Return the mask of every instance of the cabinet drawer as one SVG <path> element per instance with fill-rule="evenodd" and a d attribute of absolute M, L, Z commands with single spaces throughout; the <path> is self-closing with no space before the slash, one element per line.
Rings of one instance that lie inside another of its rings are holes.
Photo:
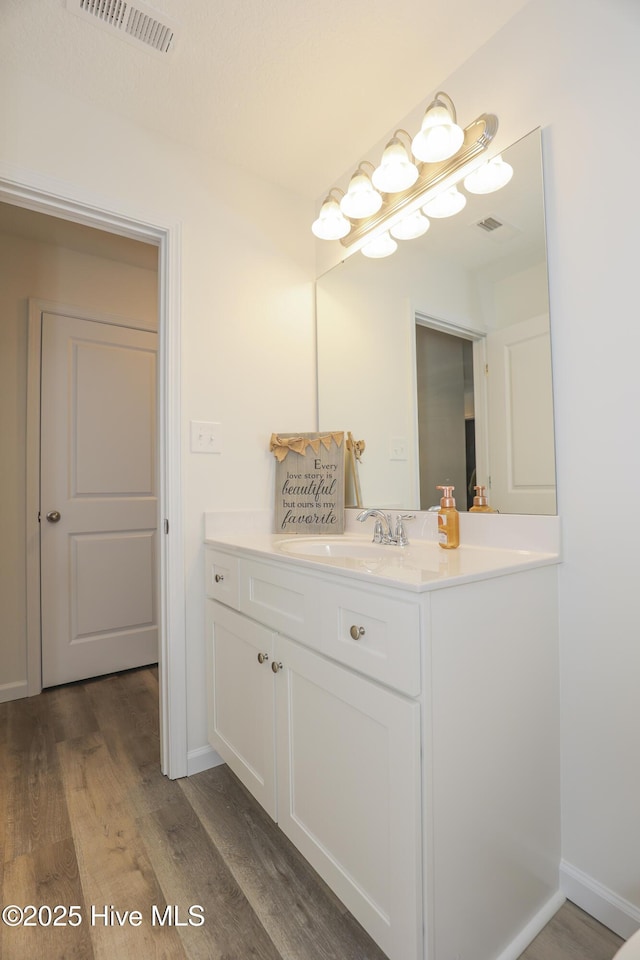
<path fill-rule="evenodd" d="M 317 646 L 320 632 L 319 621 L 320 604 L 318 587 L 313 579 L 282 568 L 249 560 L 242 560 L 239 587 L 239 607 L 243 613 L 280 632 L 311 646 Z"/>
<path fill-rule="evenodd" d="M 412 696 L 420 694 L 420 611 L 417 603 L 405 602 L 376 593 L 335 585 L 325 585 L 321 619 L 321 649 L 327 655 L 348 666 L 389 686 Z"/>
<path fill-rule="evenodd" d="M 237 558 L 211 548 L 205 547 L 205 592 L 207 597 L 217 600 L 234 608 L 238 608 L 238 576 L 239 562 Z"/>

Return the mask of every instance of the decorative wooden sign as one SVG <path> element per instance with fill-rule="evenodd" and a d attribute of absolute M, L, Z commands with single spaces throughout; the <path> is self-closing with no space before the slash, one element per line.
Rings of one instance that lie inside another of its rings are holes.
<path fill-rule="evenodd" d="M 341 534 L 344 530 L 344 432 L 308 433 L 292 435 L 272 434 L 270 448 L 276 458 L 276 471 L 275 532 L 282 533 L 312 535 Z"/>

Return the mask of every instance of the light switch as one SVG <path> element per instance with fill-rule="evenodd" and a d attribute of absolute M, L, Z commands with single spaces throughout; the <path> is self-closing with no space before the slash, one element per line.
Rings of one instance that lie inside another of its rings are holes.
<path fill-rule="evenodd" d="M 191 428 L 191 452 L 203 453 L 222 454 L 222 449 L 221 424 L 217 422 L 193 421 L 190 422 Z"/>
<path fill-rule="evenodd" d="M 391 460 L 406 461 L 408 457 L 408 440 L 404 437 L 394 437 L 390 439 L 389 458 Z"/>

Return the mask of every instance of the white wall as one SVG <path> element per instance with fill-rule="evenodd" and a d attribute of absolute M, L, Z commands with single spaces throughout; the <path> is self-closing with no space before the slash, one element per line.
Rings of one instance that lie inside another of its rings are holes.
<path fill-rule="evenodd" d="M 562 657 L 562 751 L 564 880 L 572 896 L 626 936 L 640 923 L 640 647 L 637 609 L 640 451 L 638 440 L 640 323 L 638 319 L 638 221 L 640 213 L 637 173 L 640 137 L 636 116 L 640 74 L 640 7 L 636 0 L 534 0 L 441 86 L 452 96 L 462 120 L 495 111 L 501 123 L 495 147 L 502 149 L 538 125 L 543 127 L 556 428 L 559 511 L 562 521 L 565 560 L 560 573 L 560 629 Z M 419 123 L 422 107 L 398 125 L 412 129 Z M 328 266 L 331 256 L 324 247 L 318 254 L 322 270 Z"/>
<path fill-rule="evenodd" d="M 184 533 L 185 550 L 188 716 L 188 748 L 193 753 L 206 745 L 204 630 L 203 514 L 206 510 L 273 507 L 273 458 L 267 449 L 271 432 L 316 429 L 313 300 L 313 251 L 308 224 L 314 210 L 296 197 L 233 168 L 224 167 L 84 103 L 56 93 L 54 78 L 46 87 L 35 82 L 25 73 L 8 75 L 0 63 L 0 88 L 12 93 L 0 99 L 0 172 L 7 176 L 30 170 L 30 182 L 56 183 L 61 194 L 152 223 L 181 222 L 182 245 L 182 376 Z M 189 419 L 221 421 L 225 432 L 225 447 L 221 457 L 188 452 Z"/>

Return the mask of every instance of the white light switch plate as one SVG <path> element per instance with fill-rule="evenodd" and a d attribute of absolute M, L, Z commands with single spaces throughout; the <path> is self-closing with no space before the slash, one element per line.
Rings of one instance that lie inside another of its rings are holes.
<path fill-rule="evenodd" d="M 406 461 L 408 457 L 408 440 L 404 437 L 394 437 L 390 439 L 389 452 L 389 460 L 401 460 Z"/>
<path fill-rule="evenodd" d="M 222 449 L 221 425 L 219 422 L 193 421 L 190 422 L 191 430 L 190 436 L 191 444 L 191 452 L 203 453 L 222 454 Z"/>

